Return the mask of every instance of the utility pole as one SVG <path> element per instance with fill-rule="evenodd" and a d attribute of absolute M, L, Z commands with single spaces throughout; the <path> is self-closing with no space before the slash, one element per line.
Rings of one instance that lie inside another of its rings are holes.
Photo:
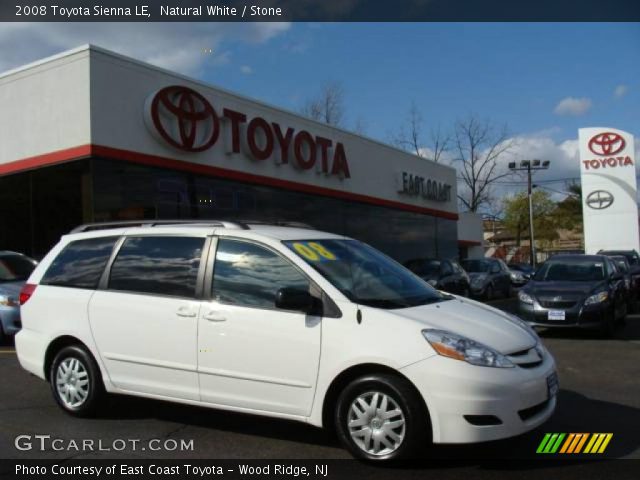
<path fill-rule="evenodd" d="M 536 264 L 536 257 L 533 222 L 533 205 L 532 196 L 533 192 L 532 183 L 532 171 L 539 170 L 544 170 L 549 168 L 550 164 L 549 160 L 542 161 L 538 159 L 532 160 L 522 160 L 519 167 L 516 166 L 516 162 L 510 162 L 508 165 L 509 169 L 513 171 L 526 171 L 528 179 L 528 192 L 529 214 L 530 242 L 530 265 L 535 268 Z"/>

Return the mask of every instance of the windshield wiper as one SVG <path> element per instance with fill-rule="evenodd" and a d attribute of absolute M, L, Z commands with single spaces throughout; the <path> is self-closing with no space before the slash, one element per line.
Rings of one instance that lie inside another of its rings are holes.
<path fill-rule="evenodd" d="M 412 306 L 412 305 L 405 303 L 393 300 L 385 299 L 357 299 L 357 303 L 373 307 L 386 309 L 405 308 Z"/>

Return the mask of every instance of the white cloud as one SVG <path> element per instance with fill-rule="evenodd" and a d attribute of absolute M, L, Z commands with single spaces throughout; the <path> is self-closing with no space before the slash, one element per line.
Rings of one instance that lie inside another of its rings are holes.
<path fill-rule="evenodd" d="M 566 97 L 559 102 L 554 109 L 554 113 L 558 115 L 566 115 L 579 116 L 584 114 L 592 107 L 592 103 L 591 99 L 585 97 L 581 98 L 570 97 Z"/>
<path fill-rule="evenodd" d="M 246 65 L 242 65 L 240 68 L 241 73 L 248 75 L 252 74 L 253 72 L 253 70 L 251 66 Z"/>
<path fill-rule="evenodd" d="M 4 71 L 83 44 L 90 43 L 166 68 L 190 75 L 199 74 L 204 67 L 228 63 L 231 58 L 228 45 L 235 43 L 259 44 L 264 43 L 288 30 L 291 24 L 266 22 L 254 23 L 103 23 L 61 23 L 0 23 L 0 43 L 3 47 L 3 53 L 0 59 L 0 71 Z"/>
<path fill-rule="evenodd" d="M 623 97 L 628 93 L 629 87 L 626 85 L 622 84 L 615 87 L 614 92 L 614 97 L 618 99 Z"/>

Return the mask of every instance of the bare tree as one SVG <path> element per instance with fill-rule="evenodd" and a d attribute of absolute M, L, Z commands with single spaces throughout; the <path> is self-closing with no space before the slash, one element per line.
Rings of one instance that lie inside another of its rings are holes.
<path fill-rule="evenodd" d="M 460 201 L 469 211 L 476 212 L 483 206 L 491 203 L 491 191 L 492 185 L 502 178 L 509 176 L 511 172 L 500 162 L 514 146 L 514 141 L 510 139 L 506 127 L 497 130 L 488 120 L 479 120 L 476 116 L 470 115 L 466 119 L 460 120 L 455 124 L 454 142 L 457 158 L 454 159 L 454 164 L 460 164 L 458 169 L 463 188 L 458 195 Z"/>
<path fill-rule="evenodd" d="M 344 118 L 344 93 L 341 84 L 337 82 L 329 82 L 323 86 L 319 95 L 306 101 L 299 112 L 310 118 L 335 126 L 341 126 Z"/>
<path fill-rule="evenodd" d="M 427 158 L 428 154 L 431 154 L 435 162 L 439 162 L 443 153 L 447 150 L 450 144 L 451 138 L 441 129 L 440 125 L 435 129 L 430 130 L 429 135 L 429 145 L 422 140 L 423 132 L 423 118 L 421 113 L 414 102 L 412 101 L 405 124 L 401 128 L 397 134 L 391 136 L 391 143 L 399 148 L 409 151 L 422 158 Z"/>

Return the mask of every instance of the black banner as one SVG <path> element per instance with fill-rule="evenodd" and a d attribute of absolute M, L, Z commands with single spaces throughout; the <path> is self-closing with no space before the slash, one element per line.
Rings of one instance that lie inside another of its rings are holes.
<path fill-rule="evenodd" d="M 640 3 L 636 0 L 610 0 L 606 2 L 591 0 L 398 0 L 386 0 L 197 0 L 14 0 L 0 3 L 0 22 L 92 22 L 263 22 L 286 21 L 335 22 L 393 22 L 506 21 L 576 21 L 597 22 L 610 21 L 619 22 L 640 21 Z"/>

